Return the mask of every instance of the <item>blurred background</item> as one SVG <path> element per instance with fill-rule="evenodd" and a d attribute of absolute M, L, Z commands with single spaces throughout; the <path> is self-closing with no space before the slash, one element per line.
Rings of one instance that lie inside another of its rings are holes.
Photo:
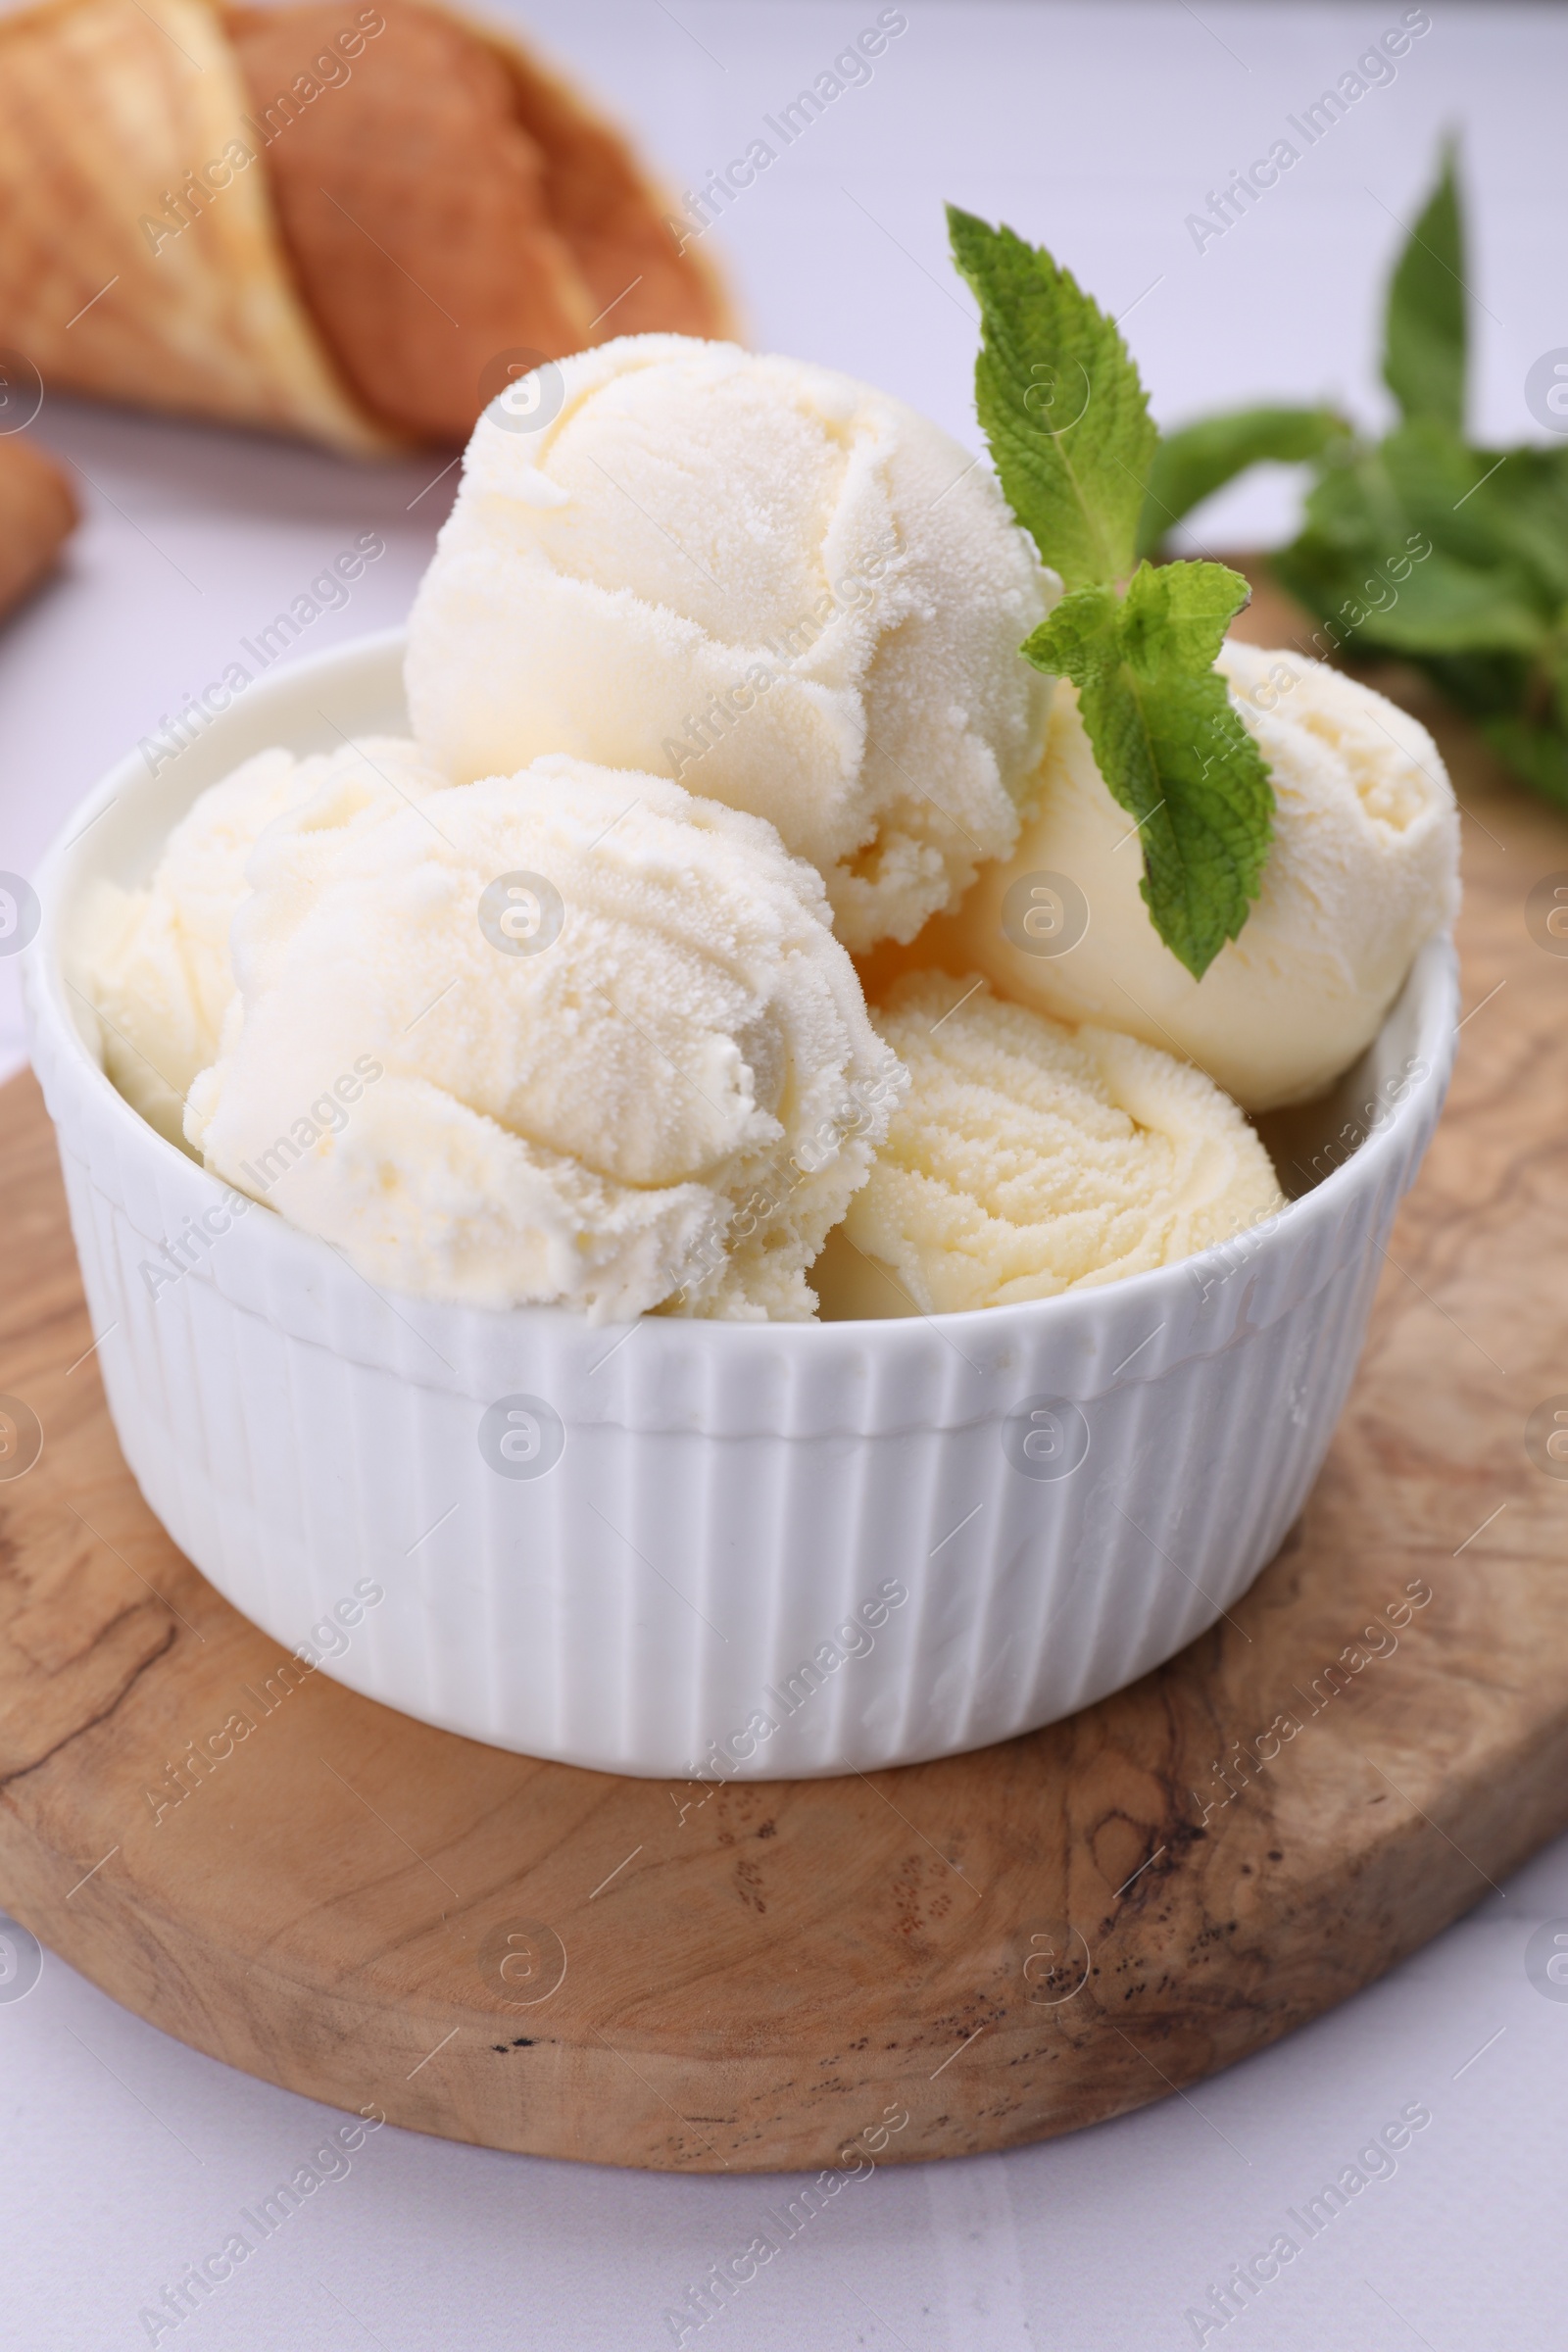
<path fill-rule="evenodd" d="M 1392 413 L 1376 372 L 1383 283 L 1431 184 L 1442 132 L 1459 132 L 1471 240 L 1474 437 L 1544 441 L 1524 395 L 1533 363 L 1568 339 L 1568 211 L 1562 196 L 1568 11 L 1504 5 L 1043 5 L 1034 0 L 536 0 L 504 14 L 605 104 L 678 196 L 735 157 L 867 24 L 904 18 L 870 72 L 791 142 L 703 238 L 732 281 L 751 342 L 861 374 L 929 413 L 977 452 L 970 395 L 976 315 L 946 255 L 945 197 L 1049 245 L 1124 323 L 1162 426 L 1253 399 L 1331 400 L 1373 428 Z M 1256 2352 L 1524 2352 L 1558 2345 L 1568 2271 L 1560 2223 L 1567 2013 L 1527 1982 L 1520 1955 L 1530 1922 L 1568 1906 L 1568 1854 L 1557 1848 L 1380 1985 L 1230 2075 L 1117 2124 L 1014 2156 L 877 2175 L 711 2333 L 755 2352 L 1019 2352 L 1028 2345 L 1144 2352 L 1204 2340 L 1185 2312 L 1409 2100 L 1430 2105 L 1434 2128 L 1239 2325 Z M 343 604 L 314 620 L 284 660 L 401 622 L 457 483 L 449 452 L 364 463 L 261 435 L 60 398 L 49 387 L 32 436 L 72 467 L 83 519 L 55 575 L 0 628 L 0 867 L 25 876 L 80 796 L 366 532 L 385 543 Z M 276 2251 L 178 2330 L 196 2352 L 651 2347 L 673 2340 L 662 2313 L 707 2266 L 749 2239 L 769 2182 L 619 2175 L 460 2148 L 387 2131 Z M 50 1958 L 26 2004 L 0 2011 L 6 2341 L 34 2352 L 144 2343 L 137 2306 L 221 2238 L 231 2210 L 307 2154 L 323 2112 L 165 2041 Z M 1188 220 L 1276 138 L 1385 31 L 1420 21 L 1391 78 L 1368 89 L 1225 234 L 1200 238 Z M 1192 518 L 1183 542 L 1236 550 L 1283 542 L 1298 518 L 1298 474 L 1267 467 Z M 0 958 L 0 1071 L 23 1057 L 14 964 Z"/>

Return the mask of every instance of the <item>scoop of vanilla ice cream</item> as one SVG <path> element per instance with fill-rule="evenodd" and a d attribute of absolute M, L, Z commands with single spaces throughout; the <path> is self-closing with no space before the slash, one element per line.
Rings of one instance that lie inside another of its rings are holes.
<path fill-rule="evenodd" d="M 410 741 L 377 738 L 299 760 L 281 748 L 265 751 L 202 793 L 169 836 L 148 886 L 128 890 L 101 878 L 85 897 L 82 928 L 84 987 L 99 1011 L 105 1069 L 118 1090 L 169 1140 L 181 1146 L 185 1097 L 196 1074 L 216 1058 L 223 1018 L 235 991 L 229 949 L 229 925 L 248 889 L 246 866 L 257 838 L 273 819 L 321 792 L 346 820 L 350 808 L 368 809 L 422 797 L 444 785 Z"/>
<path fill-rule="evenodd" d="M 1458 813 L 1444 762 L 1425 727 L 1375 691 L 1306 658 L 1229 642 L 1219 656 L 1234 705 L 1265 759 L 1276 792 L 1275 837 L 1252 910 L 1240 934 L 1196 981 L 1158 938 L 1139 891 L 1141 858 L 1132 822 L 1102 780 L 1071 688 L 1060 688 L 1052 712 L 1039 805 L 1008 862 L 985 869 L 956 918 L 934 935 L 932 960 L 983 972 L 1003 993 L 1070 1021 L 1102 1021 L 1187 1054 L 1249 1110 L 1311 1100 L 1370 1045 L 1424 941 L 1449 926 L 1457 906 Z M 1061 954 L 1037 952 L 1069 934 L 1057 889 L 1038 944 L 1022 930 L 1017 887 L 1034 875 L 1066 877 L 1087 902 L 1088 930 Z"/>
<path fill-rule="evenodd" d="M 981 858 L 1005 857 L 1018 833 L 1018 806 L 1038 761 L 1051 687 L 1016 650 L 1058 592 L 988 473 L 934 425 L 896 400 L 824 368 L 676 336 L 619 339 L 552 366 L 550 394 L 512 417 L 504 402 L 481 416 L 466 452 L 462 488 L 413 610 L 406 671 L 412 724 L 437 764 L 459 781 L 514 770 L 550 751 L 671 777 L 704 796 L 763 816 L 824 875 L 839 936 L 857 952 L 887 936 L 907 941 L 933 911 L 957 902 Z"/>
<path fill-rule="evenodd" d="M 874 1018 L 910 1072 L 911 1086 L 870 1172 L 813 1274 L 827 1318 L 956 1311 L 1049 1297 L 1171 1263 L 1259 1222 L 1285 1204 L 1266 1152 L 1234 1104 L 1199 1070 L 1127 1035 L 1089 1025 L 1072 1031 L 1037 1011 L 998 1000 L 980 980 L 916 971 L 896 982 Z"/>
<path fill-rule="evenodd" d="M 815 1308 L 804 1274 L 866 1170 L 904 1083 L 896 1058 L 872 1030 L 854 966 L 834 936 L 819 876 L 786 852 L 772 826 L 658 779 L 550 755 L 517 775 L 473 782 L 362 827 L 332 825 L 317 802 L 270 829 L 251 858 L 252 891 L 232 928 L 239 1000 L 227 1017 L 220 1059 L 192 1086 L 186 1132 L 214 1172 L 337 1247 L 368 1280 L 407 1293 L 486 1307 L 560 1302 L 604 1321 L 658 1308 L 732 1318 L 805 1318 Z"/>

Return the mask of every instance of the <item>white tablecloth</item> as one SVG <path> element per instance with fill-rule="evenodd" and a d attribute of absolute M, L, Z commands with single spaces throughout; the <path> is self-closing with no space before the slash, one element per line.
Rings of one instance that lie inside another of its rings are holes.
<path fill-rule="evenodd" d="M 1530 435 L 1522 379 L 1537 355 L 1568 340 L 1568 217 L 1561 190 L 1568 23 L 1560 9 L 1436 6 L 1391 85 L 1369 90 L 1246 219 L 1200 250 L 1186 218 L 1408 11 L 1383 7 L 1042 7 L 903 1 L 908 28 L 749 189 L 714 235 L 740 281 L 754 340 L 865 374 L 928 410 L 971 445 L 972 309 L 944 257 L 944 196 L 1045 240 L 1122 314 L 1162 420 L 1248 397 L 1332 395 L 1378 416 L 1374 319 L 1390 253 L 1422 199 L 1441 127 L 1459 122 L 1472 200 L 1477 425 L 1500 439 Z M 1530 1930 L 1568 1911 L 1568 1842 L 1539 1860 L 1397 1974 L 1265 2056 L 1135 2117 L 1033 2151 L 875 2175 L 850 2188 L 696 2340 L 760 2352 L 906 2346 L 907 2352 L 1155 2352 L 1200 2340 L 1187 2312 L 1272 2239 L 1404 2107 L 1424 2105 L 1432 2121 L 1211 2342 L 1303 2352 L 1558 2352 L 1568 2262 L 1562 2216 L 1568 2006 L 1538 1991 L 1523 1966 Z M 201 685 L 363 529 L 380 532 L 388 550 L 305 641 L 319 646 L 401 617 L 452 490 L 430 465 L 364 470 L 264 442 L 49 402 L 38 429 L 80 472 L 87 517 L 61 578 L 0 635 L 0 867 L 24 872 L 95 774 Z M 712 2262 L 750 2240 L 777 2183 L 619 2174 L 466 2149 L 384 2129 L 191 2318 L 158 2339 L 205 2352 L 632 2350 L 673 2341 L 662 2314 Z M 314 2150 L 337 2117 L 165 2041 L 46 1954 L 36 1986 L 0 2007 L 0 2340 L 22 2352 L 110 2352 L 150 2340 L 139 2313 Z M 528 21 L 619 110 L 681 191 L 734 155 L 879 12 L 879 1 L 536 0 Z M 1205 540 L 1232 545 L 1288 528 L 1295 489 L 1284 474 L 1240 489 L 1202 519 Z M 21 1057 L 11 994 L 0 997 L 0 1063 Z"/>

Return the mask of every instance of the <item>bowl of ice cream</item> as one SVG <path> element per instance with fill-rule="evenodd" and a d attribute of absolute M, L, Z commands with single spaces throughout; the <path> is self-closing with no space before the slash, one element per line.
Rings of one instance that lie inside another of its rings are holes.
<path fill-rule="evenodd" d="M 612 1771 L 713 1780 L 858 1771 L 956 1752 L 1037 1728 L 1149 1670 L 1214 1621 L 1279 1547 L 1317 1471 L 1352 1374 L 1390 1223 L 1437 1120 L 1452 1052 L 1451 849 L 1411 884 L 1407 942 L 1371 975 L 1301 978 L 1331 1007 L 1351 987 L 1361 1037 L 1336 1012 L 1329 1072 L 1274 1154 L 1211 1074 L 1097 1004 L 1061 1020 L 1030 1001 L 977 932 L 957 960 L 933 945 L 1071 799 L 1049 688 L 1014 653 L 1054 593 L 988 478 L 908 411 L 824 373 L 648 337 L 564 366 L 550 396 L 483 420 L 410 635 L 366 640 L 251 686 L 173 758 L 131 755 L 74 815 L 37 885 L 44 917 L 27 958 L 34 1060 L 56 1127 L 104 1383 L 124 1454 L 151 1507 L 213 1585 L 315 1670 L 426 1720 L 497 1744 Z M 1313 724 L 1269 756 L 1333 768 L 1280 814 L 1293 841 L 1348 793 L 1402 874 L 1453 814 L 1429 741 L 1368 749 L 1388 705 L 1313 681 Z M 1289 965 L 1303 882 L 1287 857 L 1250 951 Z M 1298 1034 L 1248 1035 L 1264 1100 L 1301 1095 Z M 1342 912 L 1348 969 L 1389 888 L 1373 867 Z M 697 416 L 735 494 L 726 505 L 689 454 Z M 1096 953 L 1118 921 L 1114 889 L 1090 877 Z"/>

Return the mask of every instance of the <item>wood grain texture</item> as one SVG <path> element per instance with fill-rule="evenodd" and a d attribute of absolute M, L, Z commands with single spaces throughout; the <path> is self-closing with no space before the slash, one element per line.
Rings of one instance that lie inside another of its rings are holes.
<path fill-rule="evenodd" d="M 1561 1140 L 1568 1094 L 1568 959 L 1533 939 L 1524 908 L 1534 884 L 1568 867 L 1568 824 L 1507 786 L 1461 731 L 1443 730 L 1466 816 L 1465 1023 L 1453 1096 L 1425 1172 L 1398 1222 L 1353 1398 L 1301 1526 L 1228 1620 L 1163 1670 L 1067 1723 L 969 1758 L 842 1781 L 676 1788 L 528 1761 L 408 1721 L 316 1676 L 287 1688 L 277 1647 L 220 1598 L 170 1544 L 122 1465 L 98 1384 L 47 1126 L 30 1078 L 0 1093 L 0 1183 L 10 1270 L 0 1298 L 0 1389 L 36 1412 L 46 1440 L 36 1467 L 0 1487 L 0 1897 L 38 1936 L 130 2007 L 195 2046 L 306 2094 L 459 2139 L 597 2161 L 705 2171 L 854 2165 L 992 2149 L 1073 2129 L 1189 2085 L 1347 1996 L 1467 1908 L 1568 1820 L 1568 1630 L 1562 1596 L 1568 1488 L 1526 1450 L 1526 1418 L 1567 1387 L 1568 1196 Z M 256 1727 L 175 1805 L 164 1772 L 238 1713 Z M 1250 633 L 1279 643 L 1284 621 L 1265 607 Z"/>

